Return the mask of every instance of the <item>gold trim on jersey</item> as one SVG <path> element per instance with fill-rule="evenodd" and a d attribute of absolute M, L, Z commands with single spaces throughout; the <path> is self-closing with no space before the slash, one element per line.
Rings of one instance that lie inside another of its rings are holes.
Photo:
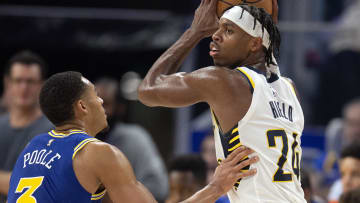
<path fill-rule="evenodd" d="M 47 133 L 52 137 L 59 138 L 63 138 L 73 134 L 77 134 L 79 133 L 84 134 L 88 134 L 84 131 L 80 130 L 70 130 L 69 133 L 61 133 L 54 131 L 56 130 L 52 130 L 49 132 Z"/>
<path fill-rule="evenodd" d="M 238 132 L 238 128 L 234 128 L 236 129 L 233 129 L 231 134 L 235 134 L 233 133 Z"/>
<path fill-rule="evenodd" d="M 229 144 L 231 144 L 238 139 L 239 139 L 239 135 L 236 136 L 229 141 Z"/>
<path fill-rule="evenodd" d="M 236 69 L 240 71 L 249 79 L 247 80 L 249 80 L 251 84 L 253 89 L 255 89 L 255 84 L 253 80 L 249 74 L 240 67 Z"/>
<path fill-rule="evenodd" d="M 97 194 L 92 194 L 91 199 L 92 200 L 98 200 L 102 198 L 103 198 L 103 197 L 106 193 L 106 189 L 103 190 L 103 191 Z"/>
<path fill-rule="evenodd" d="M 239 143 L 237 144 L 231 148 L 227 150 L 230 152 L 234 151 L 236 149 L 241 146 L 241 143 Z"/>
<path fill-rule="evenodd" d="M 99 141 L 98 139 L 94 138 L 88 138 L 83 140 L 74 148 L 74 152 L 72 158 L 73 160 L 75 156 L 78 151 L 82 149 L 85 145 L 91 142 Z"/>
<path fill-rule="evenodd" d="M 282 79 L 290 86 L 290 88 L 294 94 L 296 97 L 297 95 L 293 84 L 291 84 L 291 82 L 285 78 Z"/>

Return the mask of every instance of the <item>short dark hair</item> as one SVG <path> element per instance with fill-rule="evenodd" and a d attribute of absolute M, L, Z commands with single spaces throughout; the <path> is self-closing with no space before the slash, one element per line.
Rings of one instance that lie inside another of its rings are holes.
<path fill-rule="evenodd" d="M 44 84 L 41 90 L 40 95 L 40 105 L 41 109 L 48 119 L 56 126 L 62 125 L 71 120 L 74 119 L 74 114 L 73 105 L 76 101 L 80 99 L 87 87 L 85 83 L 82 80 L 82 74 L 78 72 L 70 71 L 58 73 L 51 76 Z"/>
<path fill-rule="evenodd" d="M 340 198 L 339 203 L 359 203 L 360 201 L 360 188 L 359 188 L 352 190 L 342 194 Z"/>
<path fill-rule="evenodd" d="M 11 67 L 16 63 L 24 64 L 28 65 L 35 64 L 39 65 L 41 74 L 41 79 L 45 79 L 47 76 L 47 65 L 43 59 L 37 54 L 33 52 L 28 50 L 24 50 L 17 53 L 10 58 L 4 70 L 5 76 L 10 76 Z"/>
<path fill-rule="evenodd" d="M 189 155 L 184 155 L 178 156 L 170 160 L 168 169 L 169 173 L 173 171 L 187 172 L 191 172 L 198 183 L 203 185 L 206 184 L 206 179 L 207 169 L 206 162 L 202 159 L 200 155 L 191 154 Z"/>
<path fill-rule="evenodd" d="M 360 144 L 359 142 L 355 142 L 353 143 L 352 143 L 348 145 L 344 148 L 342 150 L 340 156 L 341 159 L 345 158 L 350 157 L 358 159 L 360 159 Z"/>
<path fill-rule="evenodd" d="M 247 11 L 257 20 L 262 24 L 262 28 L 264 29 L 264 28 L 268 31 L 270 40 L 270 44 L 268 49 L 264 48 L 265 57 L 265 61 L 267 65 L 271 64 L 276 65 L 274 61 L 273 60 L 272 56 L 273 54 L 275 58 L 279 58 L 279 54 L 281 39 L 280 33 L 276 25 L 273 21 L 272 17 L 262 8 L 258 8 L 253 6 L 249 6 L 245 4 L 240 6 Z"/>

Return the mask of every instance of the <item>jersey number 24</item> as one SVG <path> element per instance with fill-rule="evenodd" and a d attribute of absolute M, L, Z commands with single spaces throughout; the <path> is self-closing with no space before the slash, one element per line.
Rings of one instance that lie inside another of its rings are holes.
<path fill-rule="evenodd" d="M 288 147 L 288 138 L 285 131 L 282 129 L 278 129 L 274 130 L 271 130 L 267 131 L 267 135 L 268 145 L 271 148 L 276 147 L 276 143 L 275 138 L 280 136 L 283 144 L 282 147 L 282 153 L 277 162 L 278 167 L 276 171 L 273 176 L 273 181 L 276 182 L 285 182 L 292 181 L 292 175 L 293 174 L 284 172 L 283 167 L 286 161 L 287 161 Z M 291 148 L 292 152 L 292 156 L 291 161 L 292 169 L 297 178 L 298 180 L 299 178 L 300 167 L 299 164 L 299 152 L 296 152 L 296 148 L 298 145 L 298 141 L 297 143 L 296 139 L 298 135 L 299 134 L 293 133 L 294 142 L 292 144 Z"/>

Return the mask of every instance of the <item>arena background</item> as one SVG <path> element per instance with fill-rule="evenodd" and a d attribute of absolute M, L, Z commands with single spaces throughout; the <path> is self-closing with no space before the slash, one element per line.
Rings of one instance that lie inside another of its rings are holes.
<path fill-rule="evenodd" d="M 35 0 L 1 0 L 0 5 L 0 66 L 4 67 L 9 57 L 18 51 L 25 49 L 33 50 L 45 58 L 49 67 L 49 74 L 67 70 L 76 70 L 81 72 L 92 81 L 101 76 L 113 76 L 120 80 L 121 76 L 126 72 L 135 71 L 143 78 L 146 72 L 165 49 L 171 45 L 191 23 L 193 13 L 199 2 L 198 0 L 164 1 L 166 0 L 148 1 L 143 0 L 133 1 L 104 1 L 82 0 L 73 1 Z M 334 54 L 330 45 L 336 33 L 337 22 L 341 20 L 342 11 L 353 1 L 323 0 L 304 0 L 300 1 L 290 0 L 279 0 L 280 14 L 280 21 L 279 25 L 282 35 L 280 66 L 282 74 L 294 79 L 301 96 L 303 108 L 306 118 L 306 125 L 303 137 L 304 161 L 310 163 L 319 156 L 325 150 L 325 127 L 331 118 L 341 116 L 342 104 L 359 95 L 358 91 L 349 96 L 338 92 L 333 98 L 324 97 L 321 82 L 326 69 Z M 171 155 L 189 152 L 198 150 L 201 139 L 211 128 L 207 114 L 207 105 L 199 104 L 192 107 L 174 110 L 165 108 L 149 108 L 136 101 L 132 101 L 128 121 L 139 123 L 150 131 L 164 159 L 168 159 Z M 209 39 L 206 39 L 191 53 L 184 65 L 183 70 L 190 71 L 195 68 L 211 65 L 211 59 L 208 55 L 208 47 Z M 351 84 L 357 85 L 360 80 L 354 79 Z M 355 78 L 359 78 L 359 71 L 353 73 Z M 339 90 L 343 90 L 339 81 Z M 326 109 L 321 113 L 321 108 Z"/>

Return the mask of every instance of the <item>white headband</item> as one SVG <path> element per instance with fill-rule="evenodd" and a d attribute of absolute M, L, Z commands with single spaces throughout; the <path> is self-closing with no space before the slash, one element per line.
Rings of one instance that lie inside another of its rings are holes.
<path fill-rule="evenodd" d="M 266 47 L 268 50 L 270 43 L 270 38 L 268 32 L 265 28 L 263 30 L 262 24 L 257 20 L 247 11 L 241 7 L 239 6 L 234 6 L 223 14 L 221 18 L 225 18 L 231 21 L 237 25 L 247 33 L 252 36 L 254 37 L 258 37 L 262 38 L 262 45 Z"/>

